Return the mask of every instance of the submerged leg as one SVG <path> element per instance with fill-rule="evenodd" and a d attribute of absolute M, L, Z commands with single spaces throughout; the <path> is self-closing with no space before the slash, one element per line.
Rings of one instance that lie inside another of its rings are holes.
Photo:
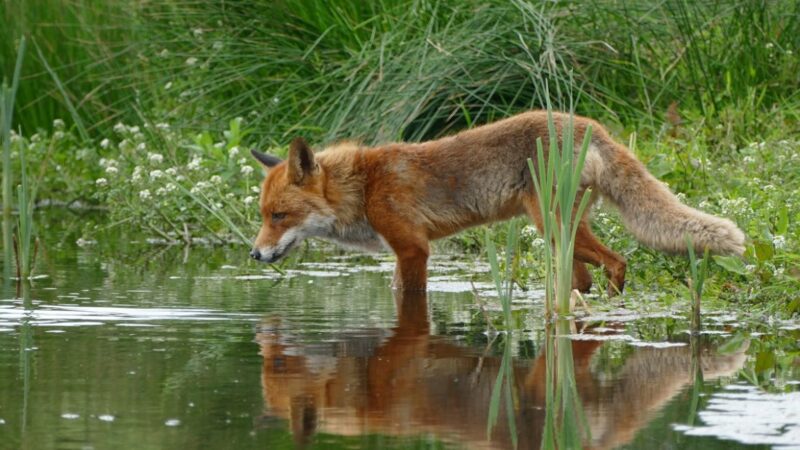
<path fill-rule="evenodd" d="M 625 259 L 620 255 L 611 250 L 602 244 L 591 231 L 587 222 L 583 219 L 579 225 L 577 230 L 574 254 L 575 259 L 578 261 L 591 264 L 599 267 L 603 267 L 609 282 L 607 292 L 610 297 L 621 293 L 624 287 L 624 283 L 626 267 Z"/>

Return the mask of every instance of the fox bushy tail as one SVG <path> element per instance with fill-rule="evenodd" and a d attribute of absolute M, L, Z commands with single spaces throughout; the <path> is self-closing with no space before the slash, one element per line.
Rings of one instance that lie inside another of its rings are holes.
<path fill-rule="evenodd" d="M 640 242 L 655 249 L 672 253 L 687 253 L 686 235 L 690 237 L 697 252 L 703 252 L 706 247 L 713 253 L 741 255 L 744 251 L 745 235 L 732 221 L 702 212 L 681 203 L 667 187 L 648 172 L 646 168 L 628 149 L 612 140 L 602 131 L 593 136 L 583 173 L 600 193 L 619 209 L 625 225 Z"/>

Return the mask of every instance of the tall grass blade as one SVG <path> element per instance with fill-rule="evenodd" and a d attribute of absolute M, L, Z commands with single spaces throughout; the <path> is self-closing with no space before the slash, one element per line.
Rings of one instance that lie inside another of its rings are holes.
<path fill-rule="evenodd" d="M 537 168 L 529 160 L 529 167 L 539 201 L 540 214 L 542 218 L 546 245 L 545 262 L 547 272 L 546 281 L 546 303 L 548 313 L 555 311 L 560 314 L 568 314 L 570 308 L 573 256 L 577 229 L 590 200 L 590 191 L 586 189 L 578 199 L 582 171 L 591 138 L 591 127 L 587 127 L 579 153 L 575 156 L 574 147 L 574 131 L 573 117 L 570 113 L 568 121 L 561 123 L 561 137 L 557 132 L 553 114 L 549 109 L 547 114 L 549 149 L 545 163 L 544 148 L 541 139 L 537 139 Z"/>
<path fill-rule="evenodd" d="M 703 293 L 704 285 L 707 274 L 709 257 L 709 248 L 705 247 L 703 259 L 697 260 L 693 243 L 690 237 L 686 234 L 685 238 L 687 245 L 690 269 L 690 278 L 688 282 L 692 303 L 692 332 L 695 334 L 699 333 L 701 325 L 701 301 Z"/>
<path fill-rule="evenodd" d="M 23 35 L 20 39 L 11 87 L 9 89 L 4 80 L 0 97 L 0 106 L 2 119 L 0 123 L 0 133 L 2 133 L 3 151 L 3 183 L 2 190 L 3 212 L 3 220 L 4 274 L 5 279 L 10 279 L 12 271 L 13 251 L 13 227 L 11 214 L 13 177 L 11 162 L 11 133 L 16 95 L 19 85 L 26 46 L 26 39 Z"/>
<path fill-rule="evenodd" d="M 66 106 L 76 126 L 81 137 L 85 142 L 90 140 L 89 134 L 82 121 L 63 84 L 57 74 L 48 63 L 46 58 L 37 43 L 34 40 L 34 46 L 41 61 L 46 70 L 50 75 L 63 98 Z"/>

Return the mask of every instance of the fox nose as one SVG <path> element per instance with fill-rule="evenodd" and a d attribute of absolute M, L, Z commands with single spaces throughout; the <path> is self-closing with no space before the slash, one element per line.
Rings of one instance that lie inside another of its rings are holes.
<path fill-rule="evenodd" d="M 254 248 L 250 253 L 250 257 L 255 260 L 260 260 L 261 256 L 261 255 L 260 251 L 256 248 Z"/>

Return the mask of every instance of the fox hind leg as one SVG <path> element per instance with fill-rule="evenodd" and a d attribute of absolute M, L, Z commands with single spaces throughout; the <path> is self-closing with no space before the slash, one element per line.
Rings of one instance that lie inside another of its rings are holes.
<path fill-rule="evenodd" d="M 572 287 L 582 293 L 587 293 L 591 291 L 592 281 L 591 275 L 584 263 L 576 259 L 573 260 Z"/>
<path fill-rule="evenodd" d="M 603 267 L 609 282 L 607 292 L 609 296 L 614 296 L 622 292 L 624 285 L 626 266 L 625 258 L 611 250 L 600 242 L 592 232 L 586 220 L 581 220 L 578 227 L 574 251 L 574 259 L 583 263 L 588 263 L 599 267 Z"/>

